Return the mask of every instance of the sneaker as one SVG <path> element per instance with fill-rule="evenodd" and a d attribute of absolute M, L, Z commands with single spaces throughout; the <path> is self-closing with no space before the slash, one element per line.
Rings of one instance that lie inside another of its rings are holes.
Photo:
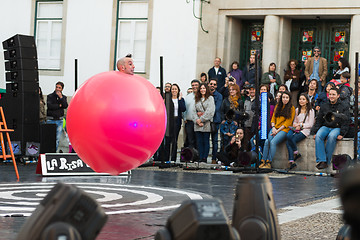
<path fill-rule="evenodd" d="M 296 161 L 296 160 L 301 158 L 302 157 L 300 153 L 296 153 L 298 154 L 294 154 L 294 161 Z"/>
<path fill-rule="evenodd" d="M 230 165 L 232 167 L 234 167 L 235 162 L 231 162 Z"/>
<path fill-rule="evenodd" d="M 289 170 L 291 170 L 297 167 L 297 164 L 294 162 L 289 162 Z"/>
<path fill-rule="evenodd" d="M 261 161 L 261 165 L 260 163 L 259 168 L 263 168 L 265 165 L 265 160 L 262 159 Z"/>
<path fill-rule="evenodd" d="M 218 161 L 217 163 L 218 165 L 222 165 L 224 164 L 220 161 Z"/>
<path fill-rule="evenodd" d="M 316 166 L 316 168 L 320 170 L 323 169 L 327 168 L 328 166 L 329 165 L 325 162 L 319 162 Z"/>
<path fill-rule="evenodd" d="M 268 160 L 266 160 L 266 162 L 263 168 L 264 169 L 271 169 L 272 167 L 271 166 L 271 162 Z"/>

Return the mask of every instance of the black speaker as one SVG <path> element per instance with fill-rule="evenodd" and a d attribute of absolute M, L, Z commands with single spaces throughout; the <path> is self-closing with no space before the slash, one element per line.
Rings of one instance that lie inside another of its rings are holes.
<path fill-rule="evenodd" d="M 28 155 L 27 152 L 28 152 L 27 148 L 29 144 L 40 143 L 40 128 L 39 123 L 37 124 L 19 124 L 15 121 L 8 123 L 8 128 L 14 130 L 14 132 L 10 132 L 10 137 L 11 141 L 17 141 L 21 143 L 21 153 L 24 155 Z"/>
<path fill-rule="evenodd" d="M 238 234 L 234 228 L 229 223 L 225 210 L 221 201 L 216 199 L 204 199 L 200 200 L 185 200 L 178 209 L 174 211 L 172 215 L 168 219 L 165 228 L 158 231 L 155 236 L 155 240 L 229 240 L 236 240 L 240 239 Z"/>
<path fill-rule="evenodd" d="M 248 175 L 239 177 L 236 192 L 234 203 L 232 225 L 237 229 L 241 239 L 254 240 L 275 240 L 280 239 L 280 231 L 277 218 L 275 203 L 273 197 L 271 183 L 267 175 Z"/>
<path fill-rule="evenodd" d="M 5 69 L 6 71 L 21 70 L 38 70 L 38 64 L 37 59 L 18 59 L 16 60 L 12 60 L 5 62 Z"/>
<path fill-rule="evenodd" d="M 10 136 L 11 140 L 17 141 L 21 141 L 21 144 L 23 148 L 26 146 L 26 142 L 40 142 L 40 124 L 19 124 L 18 125 L 16 121 L 9 124 L 8 123 L 8 128 L 12 129 L 15 131 L 10 133 Z"/>
<path fill-rule="evenodd" d="M 16 47 L 18 48 L 13 48 L 6 51 L 4 51 L 4 59 L 7 60 L 26 59 L 37 59 L 37 53 L 36 48 L 28 48 Z"/>
<path fill-rule="evenodd" d="M 9 124 L 11 121 L 15 121 L 19 124 L 39 124 L 39 96 L 38 92 L 25 93 L 17 92 L 13 92 L 4 94 L 0 102 L 3 107 L 4 112 L 6 120 Z"/>
<path fill-rule="evenodd" d="M 40 152 L 41 154 L 48 153 L 55 153 L 56 151 L 56 128 L 57 128 L 56 124 L 41 124 L 40 127 Z"/>
<path fill-rule="evenodd" d="M 14 70 L 16 71 L 6 72 L 6 81 L 22 81 L 37 82 L 39 81 L 38 72 L 37 70 Z"/>
<path fill-rule="evenodd" d="M 62 239 L 73 240 L 95 240 L 108 218 L 101 206 L 87 193 L 75 186 L 62 183 L 57 183 L 54 187 L 40 203 L 30 217 L 29 217 L 21 228 L 19 233 L 16 239 L 21 240 L 25 239 L 30 240 L 38 240 L 42 239 L 51 240 L 58 240 Z"/>
<path fill-rule="evenodd" d="M 6 49 L 18 47 L 36 47 L 34 36 L 30 36 L 17 34 L 12 37 L 2 42 L 3 46 L 3 49 L 7 50 Z"/>
<path fill-rule="evenodd" d="M 6 86 L 6 93 L 16 95 L 16 93 L 35 93 L 39 94 L 39 84 L 34 82 L 23 82 L 19 81 L 21 82 L 15 82 L 7 83 Z"/>

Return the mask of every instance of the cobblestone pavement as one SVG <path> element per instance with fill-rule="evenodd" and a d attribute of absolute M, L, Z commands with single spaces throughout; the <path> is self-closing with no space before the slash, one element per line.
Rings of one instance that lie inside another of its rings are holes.
<path fill-rule="evenodd" d="M 60 181 L 76 185 L 86 191 L 98 201 L 109 215 L 109 219 L 97 239 L 153 239 L 157 230 L 164 226 L 167 219 L 184 199 L 219 198 L 223 202 L 226 212 L 231 220 L 234 200 L 234 190 L 240 173 L 210 170 L 185 171 L 180 168 L 159 169 L 158 167 L 144 167 L 133 170 L 131 176 L 94 176 L 62 177 L 43 177 L 35 174 L 35 165 L 19 165 L 20 181 L 16 182 L 16 177 L 12 165 L 0 165 L 0 239 L 14 239 L 21 226 L 32 211 L 51 188 L 55 182 Z M 342 224 L 341 215 L 341 207 L 337 195 L 337 178 L 287 174 L 269 173 L 280 225 L 282 239 L 335 239 L 338 231 Z M 15 213 L 24 215 L 20 217 L 10 217 Z M 27 202 L 26 206 L 20 202 Z"/>

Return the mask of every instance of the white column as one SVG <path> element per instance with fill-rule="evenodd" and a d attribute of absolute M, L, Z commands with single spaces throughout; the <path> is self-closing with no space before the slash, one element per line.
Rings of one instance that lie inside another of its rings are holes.
<path fill-rule="evenodd" d="M 279 74 L 278 57 L 279 42 L 280 26 L 280 17 L 272 15 L 269 15 L 265 16 L 264 26 L 263 47 L 263 51 L 262 66 L 263 72 L 267 72 L 268 70 L 269 64 L 274 61 L 277 65 L 277 71 Z"/>
<path fill-rule="evenodd" d="M 353 15 L 351 20 L 350 39 L 350 46 L 349 57 L 349 61 L 351 65 L 351 86 L 354 87 L 355 71 L 355 53 L 358 52 L 359 52 L 360 55 L 360 15 Z"/>

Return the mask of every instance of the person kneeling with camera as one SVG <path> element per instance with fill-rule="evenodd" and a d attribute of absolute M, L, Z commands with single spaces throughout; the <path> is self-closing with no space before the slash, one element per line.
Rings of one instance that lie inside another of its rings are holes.
<path fill-rule="evenodd" d="M 315 123 L 311 130 L 311 134 L 314 134 L 316 155 L 316 161 L 317 163 L 316 168 L 320 170 L 328 167 L 328 163 L 330 163 L 332 156 L 336 146 L 336 141 L 342 139 L 345 135 L 349 129 L 350 117 L 349 107 L 345 104 L 339 99 L 340 95 L 340 90 L 336 88 L 332 88 L 329 92 L 329 97 L 328 101 L 321 106 L 320 110 Z M 325 139 L 326 141 L 326 147 L 325 144 Z"/>
<path fill-rule="evenodd" d="M 244 142 L 244 130 L 241 128 L 237 128 L 235 136 L 233 136 L 230 142 L 224 149 L 225 150 L 218 153 L 217 154 L 217 158 L 221 161 L 218 161 L 218 164 L 221 165 L 229 166 L 233 167 L 246 166 L 250 164 L 251 158 L 251 152 L 249 152 L 250 148 L 249 150 L 250 145 L 249 144 Z"/>

